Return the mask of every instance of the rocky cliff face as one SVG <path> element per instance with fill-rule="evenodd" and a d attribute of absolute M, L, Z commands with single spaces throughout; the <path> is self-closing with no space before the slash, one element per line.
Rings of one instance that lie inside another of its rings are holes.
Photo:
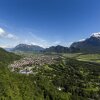
<path fill-rule="evenodd" d="M 81 52 L 92 52 L 90 53 L 94 52 L 92 53 L 100 52 L 100 33 L 95 33 L 93 34 L 88 38 L 82 41 L 80 41 L 72 43 L 71 47 L 78 48 L 79 48 Z"/>

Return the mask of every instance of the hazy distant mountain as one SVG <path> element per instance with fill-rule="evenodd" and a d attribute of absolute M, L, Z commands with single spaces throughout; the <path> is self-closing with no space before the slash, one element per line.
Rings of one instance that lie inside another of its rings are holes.
<path fill-rule="evenodd" d="M 17 45 L 14 49 L 13 47 L 12 51 L 21 51 L 28 52 L 29 51 L 30 52 L 32 51 L 35 52 L 33 51 L 37 52 L 42 50 L 45 49 L 41 47 L 36 45 L 30 45 L 24 44 L 21 44 Z"/>
<path fill-rule="evenodd" d="M 71 48 L 75 48 L 80 49 L 81 52 L 88 52 L 93 53 L 100 52 L 100 33 L 95 33 L 91 35 L 90 38 L 88 38 L 82 41 L 75 42 L 69 47 Z"/>
<path fill-rule="evenodd" d="M 45 49 L 44 52 L 53 52 L 60 53 L 64 53 L 69 52 L 69 51 L 68 47 L 63 47 L 65 46 L 56 45 L 58 46 L 52 46 L 48 48 Z"/>
<path fill-rule="evenodd" d="M 13 49 L 14 48 L 4 48 L 6 51 L 11 52 Z"/>

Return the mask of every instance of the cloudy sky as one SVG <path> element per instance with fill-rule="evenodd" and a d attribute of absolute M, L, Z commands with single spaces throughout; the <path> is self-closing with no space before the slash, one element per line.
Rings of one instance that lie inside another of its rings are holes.
<path fill-rule="evenodd" d="M 39 45 L 43 47 L 48 47 L 52 45 L 56 45 L 61 44 L 59 45 L 69 46 L 72 42 L 89 37 L 92 34 L 90 33 L 100 32 L 100 0 L 0 0 L 0 46 L 3 47 L 12 47 L 20 43 L 25 43 L 30 44 Z"/>

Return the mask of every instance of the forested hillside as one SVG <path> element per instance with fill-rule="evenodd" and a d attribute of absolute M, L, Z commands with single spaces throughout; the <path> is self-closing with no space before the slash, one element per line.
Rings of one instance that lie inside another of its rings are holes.
<path fill-rule="evenodd" d="M 34 74 L 27 75 L 15 73 L 10 71 L 7 66 L 8 64 L 9 63 L 16 59 L 16 60 L 20 58 L 20 57 L 15 55 L 11 53 L 4 52 L 3 48 L 0 52 L 0 56 L 2 56 L 2 59 L 0 59 L 0 100 L 88 100 L 92 99 L 95 100 L 99 100 L 100 96 L 100 65 L 98 64 L 83 62 L 72 59 L 61 58 L 59 59 L 59 63 L 57 63 L 50 65 L 47 64 L 37 69 L 38 68 L 34 68 L 33 70 Z"/>

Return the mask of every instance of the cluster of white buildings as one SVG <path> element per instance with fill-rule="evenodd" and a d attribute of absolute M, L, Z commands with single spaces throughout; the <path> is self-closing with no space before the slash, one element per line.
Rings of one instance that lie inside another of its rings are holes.
<path fill-rule="evenodd" d="M 53 64 L 57 62 L 59 60 L 56 60 L 60 57 L 59 56 L 53 55 L 54 56 L 50 55 L 41 55 L 37 56 L 32 56 L 23 58 L 19 60 L 16 61 L 15 60 L 13 64 L 9 65 L 9 67 L 11 70 L 12 71 L 16 71 L 23 74 L 31 74 L 32 72 L 32 68 L 36 67 L 37 65 L 37 67 L 42 66 L 46 64 Z"/>

